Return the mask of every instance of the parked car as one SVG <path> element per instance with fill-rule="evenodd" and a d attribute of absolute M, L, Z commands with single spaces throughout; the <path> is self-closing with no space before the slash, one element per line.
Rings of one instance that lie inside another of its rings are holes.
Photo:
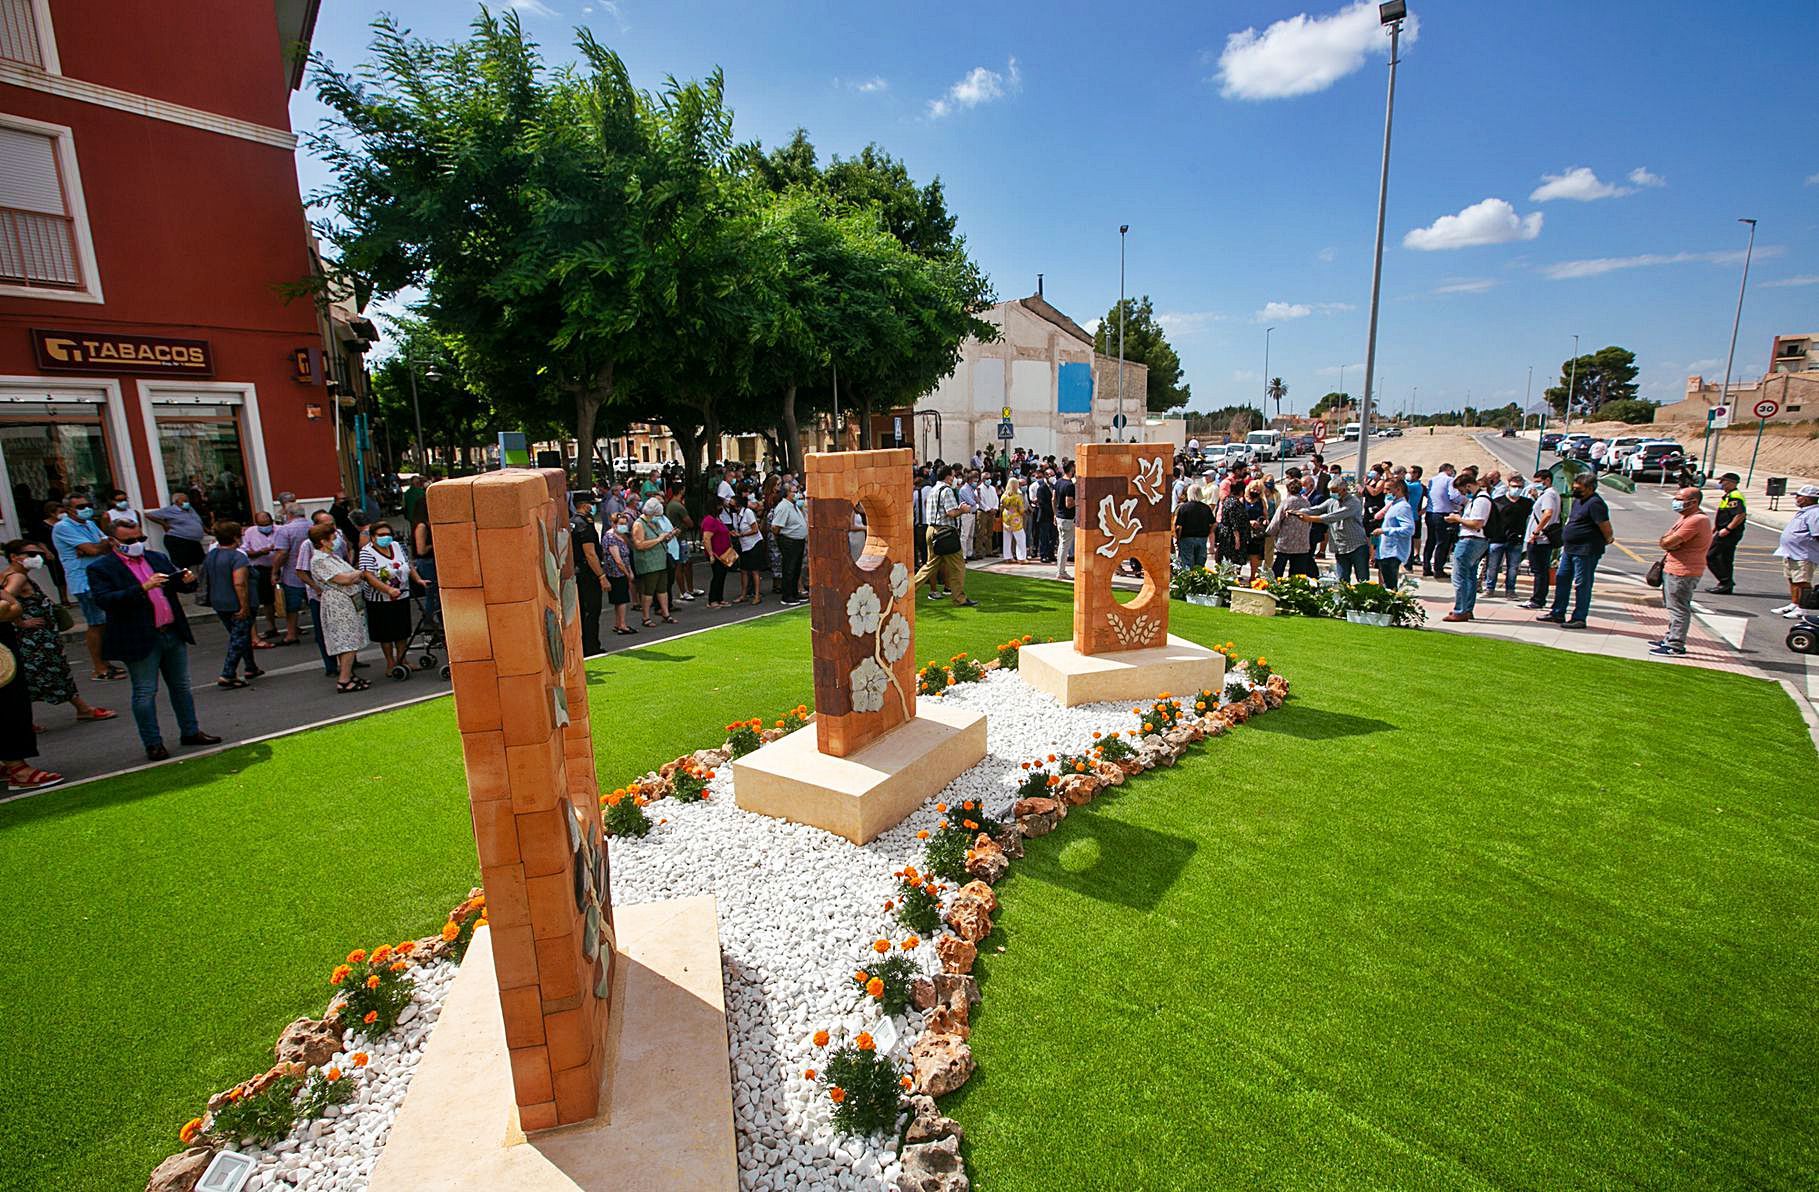
<path fill-rule="evenodd" d="M 1348 442 L 1359 441 L 1361 430 L 1361 423 L 1356 421 L 1345 423 L 1343 431 L 1343 439 Z"/>
<path fill-rule="evenodd" d="M 1258 460 L 1269 461 L 1284 458 L 1284 437 L 1281 431 L 1270 429 L 1251 431 L 1246 437 L 1245 444 Z"/>
<path fill-rule="evenodd" d="M 1291 456 L 1311 456 L 1318 448 L 1318 442 L 1312 434 L 1297 437 L 1292 441 Z"/>
<path fill-rule="evenodd" d="M 1563 436 L 1561 432 L 1543 432 L 1540 438 L 1540 445 L 1543 450 L 1556 449 Z"/>
<path fill-rule="evenodd" d="M 1611 440 L 1604 461 L 1605 468 L 1620 468 L 1624 459 L 1649 440 L 1646 436 L 1633 435 L 1616 437 Z"/>
<path fill-rule="evenodd" d="M 1592 438 L 1589 434 L 1582 432 L 1571 432 L 1561 437 L 1556 441 L 1555 448 L 1557 456 L 1564 458 L 1571 458 L 1575 449 L 1582 444 L 1588 449 Z"/>
<path fill-rule="evenodd" d="M 1500 432 L 1500 437 L 1517 437 L 1517 432 L 1515 428 L 1510 426 L 1504 426 Z"/>
<path fill-rule="evenodd" d="M 1673 440 L 1647 440 L 1626 457 L 1622 466 L 1623 473 L 1633 479 L 1645 479 L 1651 474 L 1661 479 L 1679 472 L 1686 462 L 1685 447 Z"/>

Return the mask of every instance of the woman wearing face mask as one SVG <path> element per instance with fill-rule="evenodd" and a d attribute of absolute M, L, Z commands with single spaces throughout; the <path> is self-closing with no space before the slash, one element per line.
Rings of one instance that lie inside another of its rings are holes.
<path fill-rule="evenodd" d="M 278 633 L 275 617 L 275 593 L 272 564 L 275 554 L 275 527 L 271 513 L 262 510 L 254 514 L 254 523 L 243 531 L 240 549 L 248 556 L 252 586 L 251 596 L 254 604 L 253 647 L 257 649 L 273 648 L 272 638 Z M 265 618 L 268 636 L 262 637 L 257 633 L 256 622 L 261 613 Z"/>
<path fill-rule="evenodd" d="M 736 603 L 750 602 L 754 606 L 762 605 L 761 575 L 769 569 L 769 557 L 764 535 L 763 498 L 753 493 L 738 511 L 733 529 L 738 539 L 739 561 L 742 577 L 742 592 Z"/>
<path fill-rule="evenodd" d="M 798 603 L 803 597 L 801 590 L 802 565 L 806 550 L 808 531 L 805 512 L 806 499 L 790 481 L 785 483 L 782 495 L 770 514 L 769 525 L 774 529 L 781 561 L 782 603 L 789 605 Z"/>
<path fill-rule="evenodd" d="M 308 569 L 318 588 L 317 609 L 323 651 L 336 667 L 337 693 L 349 693 L 369 688 L 367 681 L 352 675 L 357 650 L 367 644 L 368 637 L 359 597 L 362 585 L 376 594 L 396 600 L 401 594 L 400 589 L 380 582 L 375 573 L 353 568 L 332 549 L 338 531 L 332 521 L 325 520 L 309 529 L 308 539 L 312 545 Z"/>
<path fill-rule="evenodd" d="M 79 722 L 115 719 L 116 712 L 88 704 L 80 695 L 64 650 L 56 610 L 50 598 L 32 581 L 42 581 L 48 572 L 45 548 L 40 544 L 22 539 L 4 544 L 8 565 L 4 573 L 3 592 L 19 604 L 22 615 L 14 624 L 18 637 L 18 660 L 32 700 L 52 704 L 70 703 Z"/>
<path fill-rule="evenodd" d="M 607 578 L 607 594 L 614 611 L 615 621 L 613 632 L 620 635 L 631 635 L 638 632 L 627 624 L 631 585 L 635 574 L 630 535 L 631 531 L 629 514 L 622 510 L 612 515 L 608 534 L 603 537 L 600 546 L 600 559 Z"/>
<path fill-rule="evenodd" d="M 26 682 L 16 676 L 12 681 L 0 686 L 0 770 L 10 791 L 26 791 L 44 788 L 62 781 L 62 775 L 34 767 L 26 760 L 37 756 L 36 729 L 32 722 L 31 699 Z M 21 650 L 16 624 L 26 616 L 23 607 L 9 595 L 0 591 L 0 648 L 10 652 L 17 658 Z"/>
<path fill-rule="evenodd" d="M 1026 506 L 1022 481 L 1013 476 L 1008 482 L 1000 503 L 1003 531 L 1003 543 L 1002 556 L 1004 561 L 1028 562 L 1026 531 Z"/>
<path fill-rule="evenodd" d="M 368 636 L 380 645 L 388 672 L 399 664 L 408 667 L 407 646 L 411 634 L 410 605 L 406 594 L 411 582 L 423 583 L 412 564 L 410 554 L 402 542 L 396 539 L 389 523 L 381 521 L 371 526 L 369 540 L 358 552 L 359 569 L 375 577 L 380 582 L 365 601 Z"/>
<path fill-rule="evenodd" d="M 656 625 L 651 616 L 654 603 L 664 623 L 673 624 L 677 622 L 670 612 L 668 588 L 670 559 L 668 547 L 674 532 L 664 529 L 663 502 L 652 496 L 643 505 L 642 514 L 632 526 L 631 534 L 635 572 L 642 605 L 642 626 L 649 627 Z"/>
<path fill-rule="evenodd" d="M 710 510 L 701 522 L 703 542 L 712 565 L 712 570 L 707 607 L 713 609 L 730 607 L 725 598 L 726 579 L 738 562 L 738 555 L 733 545 L 728 512 L 729 504 L 725 499 L 715 496 L 710 498 Z"/>

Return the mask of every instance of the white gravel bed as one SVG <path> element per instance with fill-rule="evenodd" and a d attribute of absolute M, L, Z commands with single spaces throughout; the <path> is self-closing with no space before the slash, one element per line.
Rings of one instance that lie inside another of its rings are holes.
<path fill-rule="evenodd" d="M 289 1136 L 267 1148 L 250 1148 L 243 1152 L 258 1162 L 244 1187 L 248 1190 L 302 1188 L 327 1192 L 355 1192 L 366 1187 L 376 1164 L 458 968 L 447 960 L 411 972 L 416 988 L 393 1033 L 375 1042 L 345 1031 L 342 1050 L 330 1061 L 357 1090 L 349 1103 L 329 1108 L 324 1118 L 300 1124 Z M 352 1056 L 364 1051 L 369 1058 L 366 1068 L 356 1067 Z"/>
<path fill-rule="evenodd" d="M 943 817 L 933 805 L 979 799 L 990 816 L 1008 822 L 1023 761 L 1089 749 L 1093 733 L 1133 727 L 1129 703 L 1103 703 L 1064 709 L 1008 671 L 992 671 L 982 682 L 957 685 L 936 699 L 987 714 L 987 756 L 897 826 L 861 848 L 822 830 L 741 811 L 733 803 L 731 765 L 720 766 L 703 802 L 656 801 L 647 810 L 655 826 L 644 839 L 611 840 L 612 900 L 623 905 L 712 893 L 717 901 L 729 1026 L 741 1187 L 753 1190 L 894 1189 L 898 1173 L 895 1134 L 855 1140 L 833 1134 L 828 1097 L 802 1074 L 822 1064 L 826 1053 L 811 1042 L 816 1029 L 829 1028 L 837 1043 L 867 1029 L 907 1075 L 909 1050 L 926 1016 L 913 1008 L 885 1024 L 880 1008 L 849 979 L 855 968 L 876 958 L 870 944 L 880 937 L 899 943 L 909 932 L 882 906 L 897 894 L 893 871 L 924 860 L 918 829 L 934 830 Z M 270 1147 L 246 1151 L 259 1162 L 248 1190 L 302 1188 L 357 1192 L 366 1187 L 457 968 L 445 962 L 415 973 L 418 987 L 396 1033 L 374 1045 L 347 1033 L 335 1062 L 358 1089 L 354 1100 Z M 940 969 L 931 940 L 910 953 L 926 973 Z M 610 788 L 636 776 L 607 774 L 601 784 Z M 370 1056 L 367 1068 L 355 1068 L 351 1056 L 362 1049 Z"/>
<path fill-rule="evenodd" d="M 740 811 L 732 803 L 731 765 L 718 768 L 707 802 L 685 805 L 666 798 L 646 809 L 660 824 L 644 839 L 611 842 L 613 901 L 628 904 L 710 893 L 717 898 L 732 1056 L 741 1184 L 745 1189 L 894 1189 L 898 1171 L 895 1136 L 855 1139 L 833 1135 L 828 1097 L 801 1074 L 823 1064 L 826 1052 L 811 1043 L 817 1028 L 830 1028 L 836 1043 L 866 1029 L 874 1033 L 907 1074 L 909 1050 L 925 1016 L 912 1008 L 881 1029 L 879 1008 L 851 980 L 852 971 L 875 957 L 869 946 L 880 937 L 899 942 L 909 933 L 882 905 L 897 894 L 893 871 L 924 859 L 918 829 L 935 829 L 942 816 L 933 805 L 980 799 L 991 816 L 1008 821 L 1023 761 L 1051 753 L 1080 753 L 1090 746 L 1093 732 L 1133 726 L 1128 704 L 1097 704 L 1064 709 L 1010 672 L 994 671 L 981 683 L 958 685 L 937 699 L 987 713 L 987 756 L 899 825 L 861 848 L 825 831 Z M 910 954 L 929 973 L 940 968 L 931 941 Z"/>

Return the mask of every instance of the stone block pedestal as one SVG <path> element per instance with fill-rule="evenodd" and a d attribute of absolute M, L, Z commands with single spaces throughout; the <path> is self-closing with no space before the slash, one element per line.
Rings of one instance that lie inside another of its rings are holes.
<path fill-rule="evenodd" d="M 715 900 L 703 897 L 614 908 L 620 954 L 612 968 L 611 1021 L 598 1118 L 526 1136 L 515 1108 L 512 1069 L 496 985 L 490 929 L 477 930 L 371 1179 L 371 1192 L 413 1192 L 431 1188 L 453 1192 L 737 1192 L 738 1174 L 727 1034 Z"/>
<path fill-rule="evenodd" d="M 732 762 L 735 803 L 744 810 L 816 826 L 862 845 L 901 821 L 914 809 L 984 757 L 986 750 L 986 716 L 933 701 L 922 701 L 914 717 L 846 758 L 820 753 L 813 723 Z"/>
<path fill-rule="evenodd" d="M 1072 641 L 1025 645 L 1020 652 L 1018 672 L 1026 684 L 1050 695 L 1066 707 L 1095 702 L 1148 702 L 1164 691 L 1182 697 L 1205 689 L 1220 690 L 1224 684 L 1225 660 L 1221 654 L 1174 635 L 1167 636 L 1166 645 L 1135 650 L 1087 655 L 1076 652 Z"/>

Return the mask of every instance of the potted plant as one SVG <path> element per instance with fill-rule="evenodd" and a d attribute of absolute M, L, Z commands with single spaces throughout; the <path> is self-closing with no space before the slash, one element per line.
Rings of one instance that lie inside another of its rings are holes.
<path fill-rule="evenodd" d="M 1412 593 L 1387 588 L 1380 584 L 1368 581 L 1347 586 L 1342 592 L 1346 619 L 1354 623 L 1385 627 L 1396 625 L 1415 625 L 1425 620 L 1425 614 Z"/>
<path fill-rule="evenodd" d="M 1171 577 L 1171 596 L 1197 605 L 1214 606 L 1225 604 L 1229 592 L 1239 580 L 1238 570 L 1228 564 L 1222 564 L 1212 569 L 1201 567 L 1176 570 Z"/>
<path fill-rule="evenodd" d="M 1303 576 L 1290 575 L 1275 579 L 1270 585 L 1270 590 L 1276 599 L 1278 612 L 1283 615 L 1295 615 L 1315 617 L 1330 615 L 1328 596 L 1319 585 Z"/>

